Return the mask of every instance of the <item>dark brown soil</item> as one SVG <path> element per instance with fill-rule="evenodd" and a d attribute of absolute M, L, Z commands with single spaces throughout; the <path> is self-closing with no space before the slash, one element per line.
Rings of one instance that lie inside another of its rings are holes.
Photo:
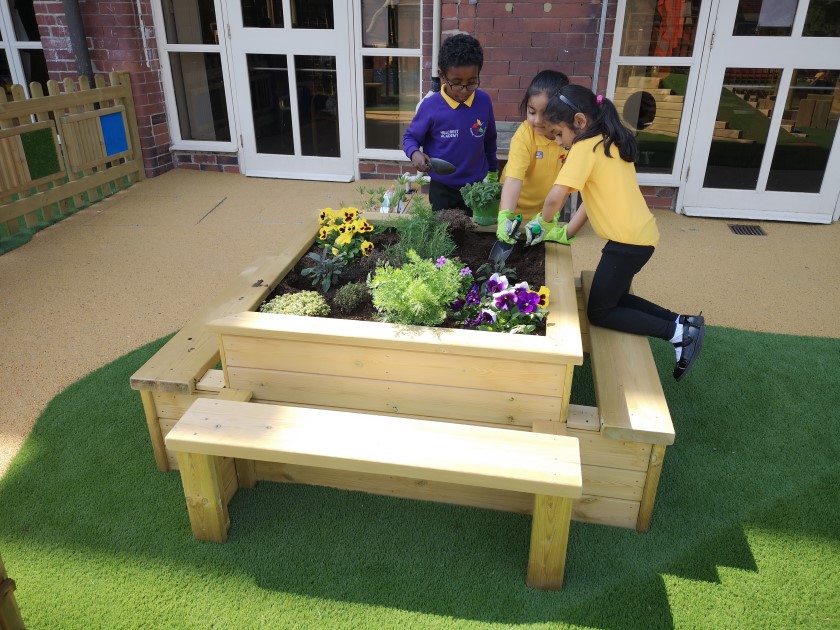
<path fill-rule="evenodd" d="M 372 256 L 348 264 L 341 276 L 338 286 L 331 287 L 325 298 L 331 308 L 331 317 L 372 321 L 376 319 L 376 314 L 369 300 L 351 313 L 342 313 L 332 301 L 339 286 L 352 282 L 366 282 L 368 275 L 375 270 L 376 262 L 388 243 L 394 243 L 399 237 L 393 229 L 380 233 L 374 233 L 368 238 L 376 245 Z M 482 265 L 489 261 L 489 254 L 496 241 L 495 232 L 478 232 L 471 230 L 453 230 L 452 234 L 457 246 L 452 256 L 458 258 L 475 272 Z M 540 246 L 527 248 L 520 241 L 514 248 L 506 262 L 506 266 L 514 269 L 517 276 L 516 282 L 526 281 L 535 289 L 544 284 L 544 248 Z M 302 291 L 319 290 L 318 286 L 313 286 L 311 280 L 300 273 L 311 261 L 304 256 L 278 285 L 268 298 L 269 300 L 278 295 Z M 319 252 L 318 247 L 314 244 L 309 252 Z"/>

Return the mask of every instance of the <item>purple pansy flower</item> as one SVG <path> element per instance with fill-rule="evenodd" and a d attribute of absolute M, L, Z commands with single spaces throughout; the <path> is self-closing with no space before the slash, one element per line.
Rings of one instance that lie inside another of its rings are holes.
<path fill-rule="evenodd" d="M 465 305 L 465 301 L 463 298 L 459 297 L 452 302 L 451 309 L 456 312 L 461 310 L 464 306 Z"/>
<path fill-rule="evenodd" d="M 447 263 L 447 261 L 446 257 L 442 256 L 437 259 L 435 265 L 437 268 L 441 268 L 443 266 Z"/>
<path fill-rule="evenodd" d="M 507 289 L 509 290 L 500 291 L 493 294 L 493 301 L 495 307 L 502 310 L 509 310 L 516 305 L 517 299 L 515 291 L 512 289 Z"/>
<path fill-rule="evenodd" d="M 494 294 L 506 290 L 508 287 L 508 281 L 505 276 L 501 276 L 497 273 L 494 273 L 487 281 L 485 287 L 486 294 Z"/>
<path fill-rule="evenodd" d="M 525 291 L 517 295 L 517 304 L 521 312 L 525 314 L 530 314 L 536 311 L 540 302 L 540 295 L 536 292 Z"/>
<path fill-rule="evenodd" d="M 480 295 L 479 284 L 474 284 L 468 293 L 466 297 L 466 303 L 470 305 L 476 305 L 480 303 L 481 296 Z"/>
<path fill-rule="evenodd" d="M 477 324 L 486 324 L 495 323 L 497 319 L 497 315 L 494 311 L 487 309 L 483 309 L 479 315 L 477 319 Z"/>

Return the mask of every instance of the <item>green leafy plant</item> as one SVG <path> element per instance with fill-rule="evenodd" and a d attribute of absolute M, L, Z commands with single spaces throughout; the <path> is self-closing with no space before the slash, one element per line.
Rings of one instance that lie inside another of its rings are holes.
<path fill-rule="evenodd" d="M 388 266 L 378 268 L 368 280 L 374 306 L 383 321 L 401 324 L 435 326 L 440 324 L 445 320 L 450 306 L 461 291 L 463 283 L 461 273 L 463 266 L 459 262 L 441 257 L 436 261 L 422 259 L 411 249 L 407 254 L 408 262 L 399 268 Z"/>
<path fill-rule="evenodd" d="M 333 298 L 333 304 L 339 311 L 345 314 L 351 313 L 362 305 L 370 300 L 370 294 L 365 284 L 361 283 L 349 283 L 339 288 Z"/>
<path fill-rule="evenodd" d="M 461 187 L 460 191 L 465 203 L 473 212 L 473 220 L 480 225 L 489 225 L 496 222 L 501 193 L 502 184 L 497 181 L 479 181 Z"/>
<path fill-rule="evenodd" d="M 325 317 L 330 314 L 330 309 L 323 296 L 319 293 L 315 291 L 303 291 L 301 292 L 281 295 L 276 297 L 262 305 L 259 310 L 264 313 L 284 314 L 319 317 Z"/>
<path fill-rule="evenodd" d="M 507 266 L 506 261 L 501 261 L 491 260 L 480 266 L 475 272 L 476 280 L 481 283 L 485 282 L 494 274 L 507 277 L 508 281 L 513 282 L 518 279 L 516 270 L 512 267 Z"/>
<path fill-rule="evenodd" d="M 379 212 L 383 196 L 386 191 L 386 187 L 368 188 L 364 186 L 360 186 L 357 190 L 361 196 L 360 208 L 364 211 L 371 212 Z"/>
<path fill-rule="evenodd" d="M 456 249 L 456 244 L 451 235 L 448 223 L 439 219 L 432 210 L 430 204 L 424 199 L 418 196 L 413 203 L 411 212 L 392 221 L 390 225 L 400 233 L 400 239 L 397 248 L 403 261 L 408 261 L 408 251 L 413 251 L 422 259 L 436 259 L 441 256 L 449 256 Z"/>
<path fill-rule="evenodd" d="M 315 263 L 301 271 L 301 275 L 305 277 L 312 277 L 311 281 L 313 286 L 320 284 L 321 291 L 326 294 L 332 285 L 336 283 L 340 277 L 347 263 L 343 254 L 332 255 L 325 249 L 318 252 L 310 252 L 304 257 L 311 260 Z"/>

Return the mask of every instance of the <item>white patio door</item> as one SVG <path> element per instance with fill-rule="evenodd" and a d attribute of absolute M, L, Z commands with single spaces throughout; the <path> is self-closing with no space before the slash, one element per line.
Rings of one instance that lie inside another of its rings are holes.
<path fill-rule="evenodd" d="M 836 133 L 840 111 L 840 24 L 835 5 L 825 0 L 717 0 L 712 15 L 714 31 L 706 43 L 705 67 L 701 72 L 701 102 L 697 111 L 688 158 L 689 169 L 680 204 L 688 215 L 828 223 L 836 218 L 840 193 L 840 144 Z"/>
<path fill-rule="evenodd" d="M 350 40 L 351 3 L 341 0 L 236 0 L 227 4 L 236 107 L 240 133 L 240 167 L 245 174 L 252 176 L 340 181 L 352 181 L 355 171 L 352 125 L 352 90 Z"/>

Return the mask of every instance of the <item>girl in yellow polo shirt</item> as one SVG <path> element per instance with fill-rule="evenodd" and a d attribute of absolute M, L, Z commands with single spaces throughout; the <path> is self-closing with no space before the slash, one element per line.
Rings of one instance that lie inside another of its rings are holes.
<path fill-rule="evenodd" d="M 497 233 L 498 239 L 510 243 L 514 240 L 507 235 L 517 212 L 522 214 L 524 221 L 529 221 L 542 209 L 543 203 L 553 184 L 567 154 L 567 150 L 556 142 L 554 135 L 548 132 L 543 119 L 543 112 L 551 96 L 569 83 L 568 77 L 560 71 L 544 70 L 533 78 L 520 105 L 520 112 L 526 119 L 518 128 L 511 140 L 508 161 L 501 176 L 502 188 Z"/>
<path fill-rule="evenodd" d="M 597 235 L 607 240 L 593 278 L 587 312 L 591 324 L 630 333 L 661 338 L 672 342 L 676 352 L 675 378 L 680 381 L 692 367 L 701 350 L 705 329 L 703 315 L 681 315 L 629 293 L 632 280 L 651 257 L 660 238 L 654 217 L 648 208 L 637 182 L 634 162 L 638 156 L 638 147 L 634 136 L 622 123 L 613 103 L 582 86 L 566 85 L 550 98 L 543 115 L 548 132 L 554 134 L 569 151 L 565 162 L 544 202 L 541 212 L 525 227 L 527 243 L 531 246 L 547 239 L 567 245 L 588 219 Z M 567 225 L 557 225 L 556 215 L 572 190 L 579 191 L 586 207 L 578 209 Z"/>

